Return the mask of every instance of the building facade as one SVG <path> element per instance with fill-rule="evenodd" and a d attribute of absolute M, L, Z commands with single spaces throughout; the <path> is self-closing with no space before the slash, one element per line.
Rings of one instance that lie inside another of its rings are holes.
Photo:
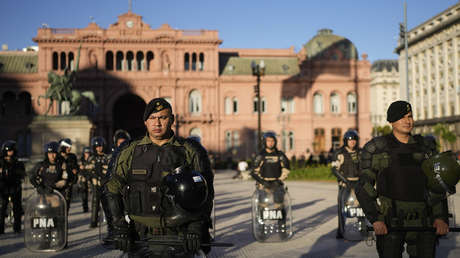
<path fill-rule="evenodd" d="M 386 118 L 386 112 L 390 104 L 395 101 L 400 99 L 400 89 L 398 65 L 398 60 L 377 60 L 372 64 L 371 71 L 371 98 L 372 102 L 371 109 L 371 121 L 374 128 L 388 125 Z"/>
<path fill-rule="evenodd" d="M 450 129 L 460 136 L 460 3 L 458 3 L 414 28 L 408 31 L 408 62 L 409 100 L 412 103 L 416 122 L 416 133 L 432 133 L 432 126 L 441 123 L 447 124 Z M 401 90 L 402 96 L 406 97 L 406 68 L 405 62 L 406 54 L 403 41 L 400 39 L 396 52 L 400 55 L 399 59 Z M 457 142 L 450 147 L 456 150 L 460 148 L 460 137 Z"/>
<path fill-rule="evenodd" d="M 155 30 L 144 23 L 141 16 L 128 12 L 118 17 L 118 21 L 105 30 L 92 22 L 84 29 L 65 29 L 39 28 L 34 41 L 38 44 L 39 52 L 16 54 L 8 52 L 0 54 L 0 87 L 3 103 L 11 99 L 30 110 L 25 116 L 13 118 L 22 121 L 17 127 L 25 128 L 32 116 L 44 114 L 47 106 L 37 104 L 38 95 L 44 95 L 48 87 L 47 73 L 51 71 L 61 75 L 66 68 L 76 68 L 77 57 L 80 52 L 79 63 L 75 88 L 94 92 L 99 105 L 84 104 L 81 112 L 89 116 L 95 126 L 92 135 L 102 135 L 110 140 L 114 131 L 121 128 L 138 137 L 145 133 L 142 118 L 144 106 L 154 97 L 164 97 L 170 102 L 176 115 L 174 128 L 177 134 L 184 136 L 197 135 L 209 151 L 240 158 L 250 157 L 257 149 L 257 101 L 254 89 L 256 78 L 252 75 L 251 66 L 252 61 L 265 63 L 265 74 L 261 79 L 261 97 L 262 131 L 275 131 L 279 137 L 278 147 L 290 155 L 300 156 L 308 149 L 318 153 L 339 145 L 346 130 L 355 129 L 359 131 L 364 142 L 370 139 L 371 133 L 369 100 L 370 96 L 370 64 L 365 54 L 359 59 L 357 49 L 348 39 L 335 35 L 328 29 L 321 30 L 297 53 L 292 49 L 232 49 L 218 48 L 222 42 L 217 31 L 205 30 L 176 30 L 165 24 Z M 5 137 L 14 138 L 19 137 L 7 127 L 2 127 Z M 54 105 L 51 112 L 56 116 L 62 111 L 62 107 Z M 21 55 L 27 55 L 32 61 L 20 60 Z M 27 129 L 24 129 L 26 142 L 34 139 L 27 139 Z"/>

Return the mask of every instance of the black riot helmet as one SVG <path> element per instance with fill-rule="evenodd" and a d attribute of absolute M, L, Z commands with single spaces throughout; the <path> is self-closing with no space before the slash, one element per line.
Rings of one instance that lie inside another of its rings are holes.
<path fill-rule="evenodd" d="M 90 147 L 86 146 L 83 148 L 83 153 L 91 153 L 92 152 Z"/>
<path fill-rule="evenodd" d="M 94 153 L 96 153 L 96 152 L 95 148 L 99 146 L 102 146 L 104 149 L 106 142 L 105 144 L 105 139 L 101 136 L 96 136 L 91 139 L 91 148 Z"/>
<path fill-rule="evenodd" d="M 268 147 L 266 145 L 266 140 L 267 138 L 271 138 L 274 139 L 275 143 L 274 148 L 276 148 L 277 144 L 277 142 L 276 133 L 272 131 L 270 131 L 263 134 L 263 142 L 264 148 Z"/>
<path fill-rule="evenodd" d="M 16 141 L 10 140 L 6 140 L 2 145 L 2 156 L 7 156 L 7 152 L 12 150 L 14 151 L 14 155 L 16 155 L 17 152 L 16 147 Z"/>
<path fill-rule="evenodd" d="M 357 143 L 354 148 L 356 148 L 358 145 L 359 136 L 357 132 L 354 130 L 348 130 L 344 135 L 343 139 L 344 145 L 344 146 L 348 146 L 348 140 L 356 140 L 357 142 Z"/>
<path fill-rule="evenodd" d="M 204 177 L 197 171 L 192 170 L 187 167 L 178 167 L 162 179 L 162 186 L 165 190 L 167 194 L 173 196 L 174 202 L 178 205 L 185 210 L 192 212 L 199 210 L 205 203 L 207 199 L 208 194 L 208 190 L 207 183 Z"/>
<path fill-rule="evenodd" d="M 122 129 L 117 129 L 113 135 L 113 145 L 116 145 L 118 140 L 120 139 L 124 139 L 126 141 L 130 141 L 131 139 L 131 138 L 130 134 L 126 131 Z M 117 147 L 119 146 L 114 146 Z"/>
<path fill-rule="evenodd" d="M 46 143 L 44 146 L 44 152 L 46 157 L 46 154 L 51 152 L 56 153 L 58 153 L 59 147 L 59 143 L 55 141 L 53 141 Z"/>

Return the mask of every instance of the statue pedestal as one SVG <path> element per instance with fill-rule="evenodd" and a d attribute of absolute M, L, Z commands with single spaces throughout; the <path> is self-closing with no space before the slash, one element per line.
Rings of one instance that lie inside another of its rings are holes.
<path fill-rule="evenodd" d="M 29 128 L 31 132 L 32 143 L 31 154 L 32 159 L 36 158 L 41 159 L 44 153 L 43 148 L 45 144 L 51 141 L 58 141 L 63 138 L 70 138 L 72 141 L 72 153 L 81 153 L 84 146 L 89 146 L 90 142 L 91 131 L 94 127 L 94 126 L 87 116 L 36 116 L 30 124 Z"/>

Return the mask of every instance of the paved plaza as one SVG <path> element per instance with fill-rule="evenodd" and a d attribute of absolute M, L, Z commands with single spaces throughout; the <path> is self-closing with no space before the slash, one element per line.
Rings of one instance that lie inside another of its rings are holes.
<path fill-rule="evenodd" d="M 215 201 L 217 222 L 216 227 L 216 241 L 233 243 L 235 247 L 225 248 L 214 248 L 208 257 L 365 257 L 377 257 L 375 249 L 375 242 L 354 242 L 334 239 L 337 224 L 336 205 L 337 186 L 333 183 L 323 182 L 287 182 L 292 201 L 293 213 L 293 237 L 289 241 L 280 243 L 257 243 L 252 236 L 251 227 L 251 205 L 250 198 L 254 190 L 254 181 L 247 181 L 233 180 L 234 171 L 222 170 L 216 173 L 215 184 L 216 196 Z M 99 244 L 98 229 L 89 229 L 89 213 L 82 213 L 81 205 L 77 197 L 71 204 L 69 222 L 69 239 L 68 248 L 57 253 L 39 254 L 30 252 L 25 248 L 23 240 L 24 234 L 14 234 L 11 227 L 7 228 L 5 234 L 0 236 L 0 257 L 119 257 L 123 254 L 119 251 L 106 250 Z M 437 257 L 460 257 L 460 248 L 456 246 L 460 241 L 460 233 L 450 233 L 448 237 L 440 240 Z M 460 222 L 460 193 L 453 197 L 453 202 L 456 209 L 456 220 Z"/>

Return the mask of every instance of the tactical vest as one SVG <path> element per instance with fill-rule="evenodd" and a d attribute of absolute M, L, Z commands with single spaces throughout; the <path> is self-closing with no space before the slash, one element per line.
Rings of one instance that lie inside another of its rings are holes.
<path fill-rule="evenodd" d="M 185 148 L 181 146 L 166 145 L 160 146 L 152 144 L 138 145 L 134 148 L 132 161 L 130 170 L 128 171 L 127 184 L 127 193 L 128 213 L 133 215 L 144 216 L 159 216 L 161 213 L 161 200 L 162 196 L 160 187 L 163 174 L 175 168 L 175 164 L 185 162 Z M 165 151 L 170 148 L 174 148 L 174 152 Z"/>
<path fill-rule="evenodd" d="M 278 154 L 278 151 L 276 151 L 272 153 L 266 153 L 265 152 L 262 166 L 260 170 L 260 173 L 263 178 L 278 178 L 282 175 L 281 155 Z"/>
<path fill-rule="evenodd" d="M 95 154 L 93 158 L 94 160 L 94 164 L 95 166 L 94 171 L 97 177 L 102 178 L 104 178 L 106 174 L 108 168 L 108 164 L 109 160 L 108 161 L 108 156 L 104 154 L 100 155 L 99 154 Z"/>
<path fill-rule="evenodd" d="M 356 157 L 354 160 L 351 153 L 350 153 L 344 148 L 342 153 L 344 156 L 344 161 L 341 167 L 341 171 L 344 176 L 347 177 L 358 177 L 359 175 L 359 171 L 358 167 L 359 163 L 359 159 Z M 354 155 L 358 155 L 358 151 L 356 149 L 356 153 L 354 153 Z"/>
<path fill-rule="evenodd" d="M 65 163 L 57 162 L 53 164 L 51 164 L 48 162 L 44 162 L 41 164 L 43 164 L 40 170 L 38 175 L 42 178 L 44 185 L 54 188 L 55 188 L 56 181 L 57 182 L 62 179 L 67 179 L 68 176 L 66 171 L 65 170 Z"/>
<path fill-rule="evenodd" d="M 15 173 L 17 173 L 15 170 L 15 161 L 11 162 L 7 162 L 6 160 L 2 160 L 1 162 L 0 169 L 0 181 L 1 181 L 7 185 L 14 184 L 15 184 L 20 180 L 18 175 Z"/>
<path fill-rule="evenodd" d="M 404 144 L 397 141 L 392 135 L 386 136 L 386 160 L 379 161 L 386 164 L 383 169 L 378 175 L 377 182 L 377 193 L 394 200 L 423 202 L 425 199 L 425 192 L 426 178 L 421 168 L 421 164 L 425 158 L 425 149 L 422 141 L 416 139 L 419 137 L 413 137 L 417 140 L 413 143 Z"/>

